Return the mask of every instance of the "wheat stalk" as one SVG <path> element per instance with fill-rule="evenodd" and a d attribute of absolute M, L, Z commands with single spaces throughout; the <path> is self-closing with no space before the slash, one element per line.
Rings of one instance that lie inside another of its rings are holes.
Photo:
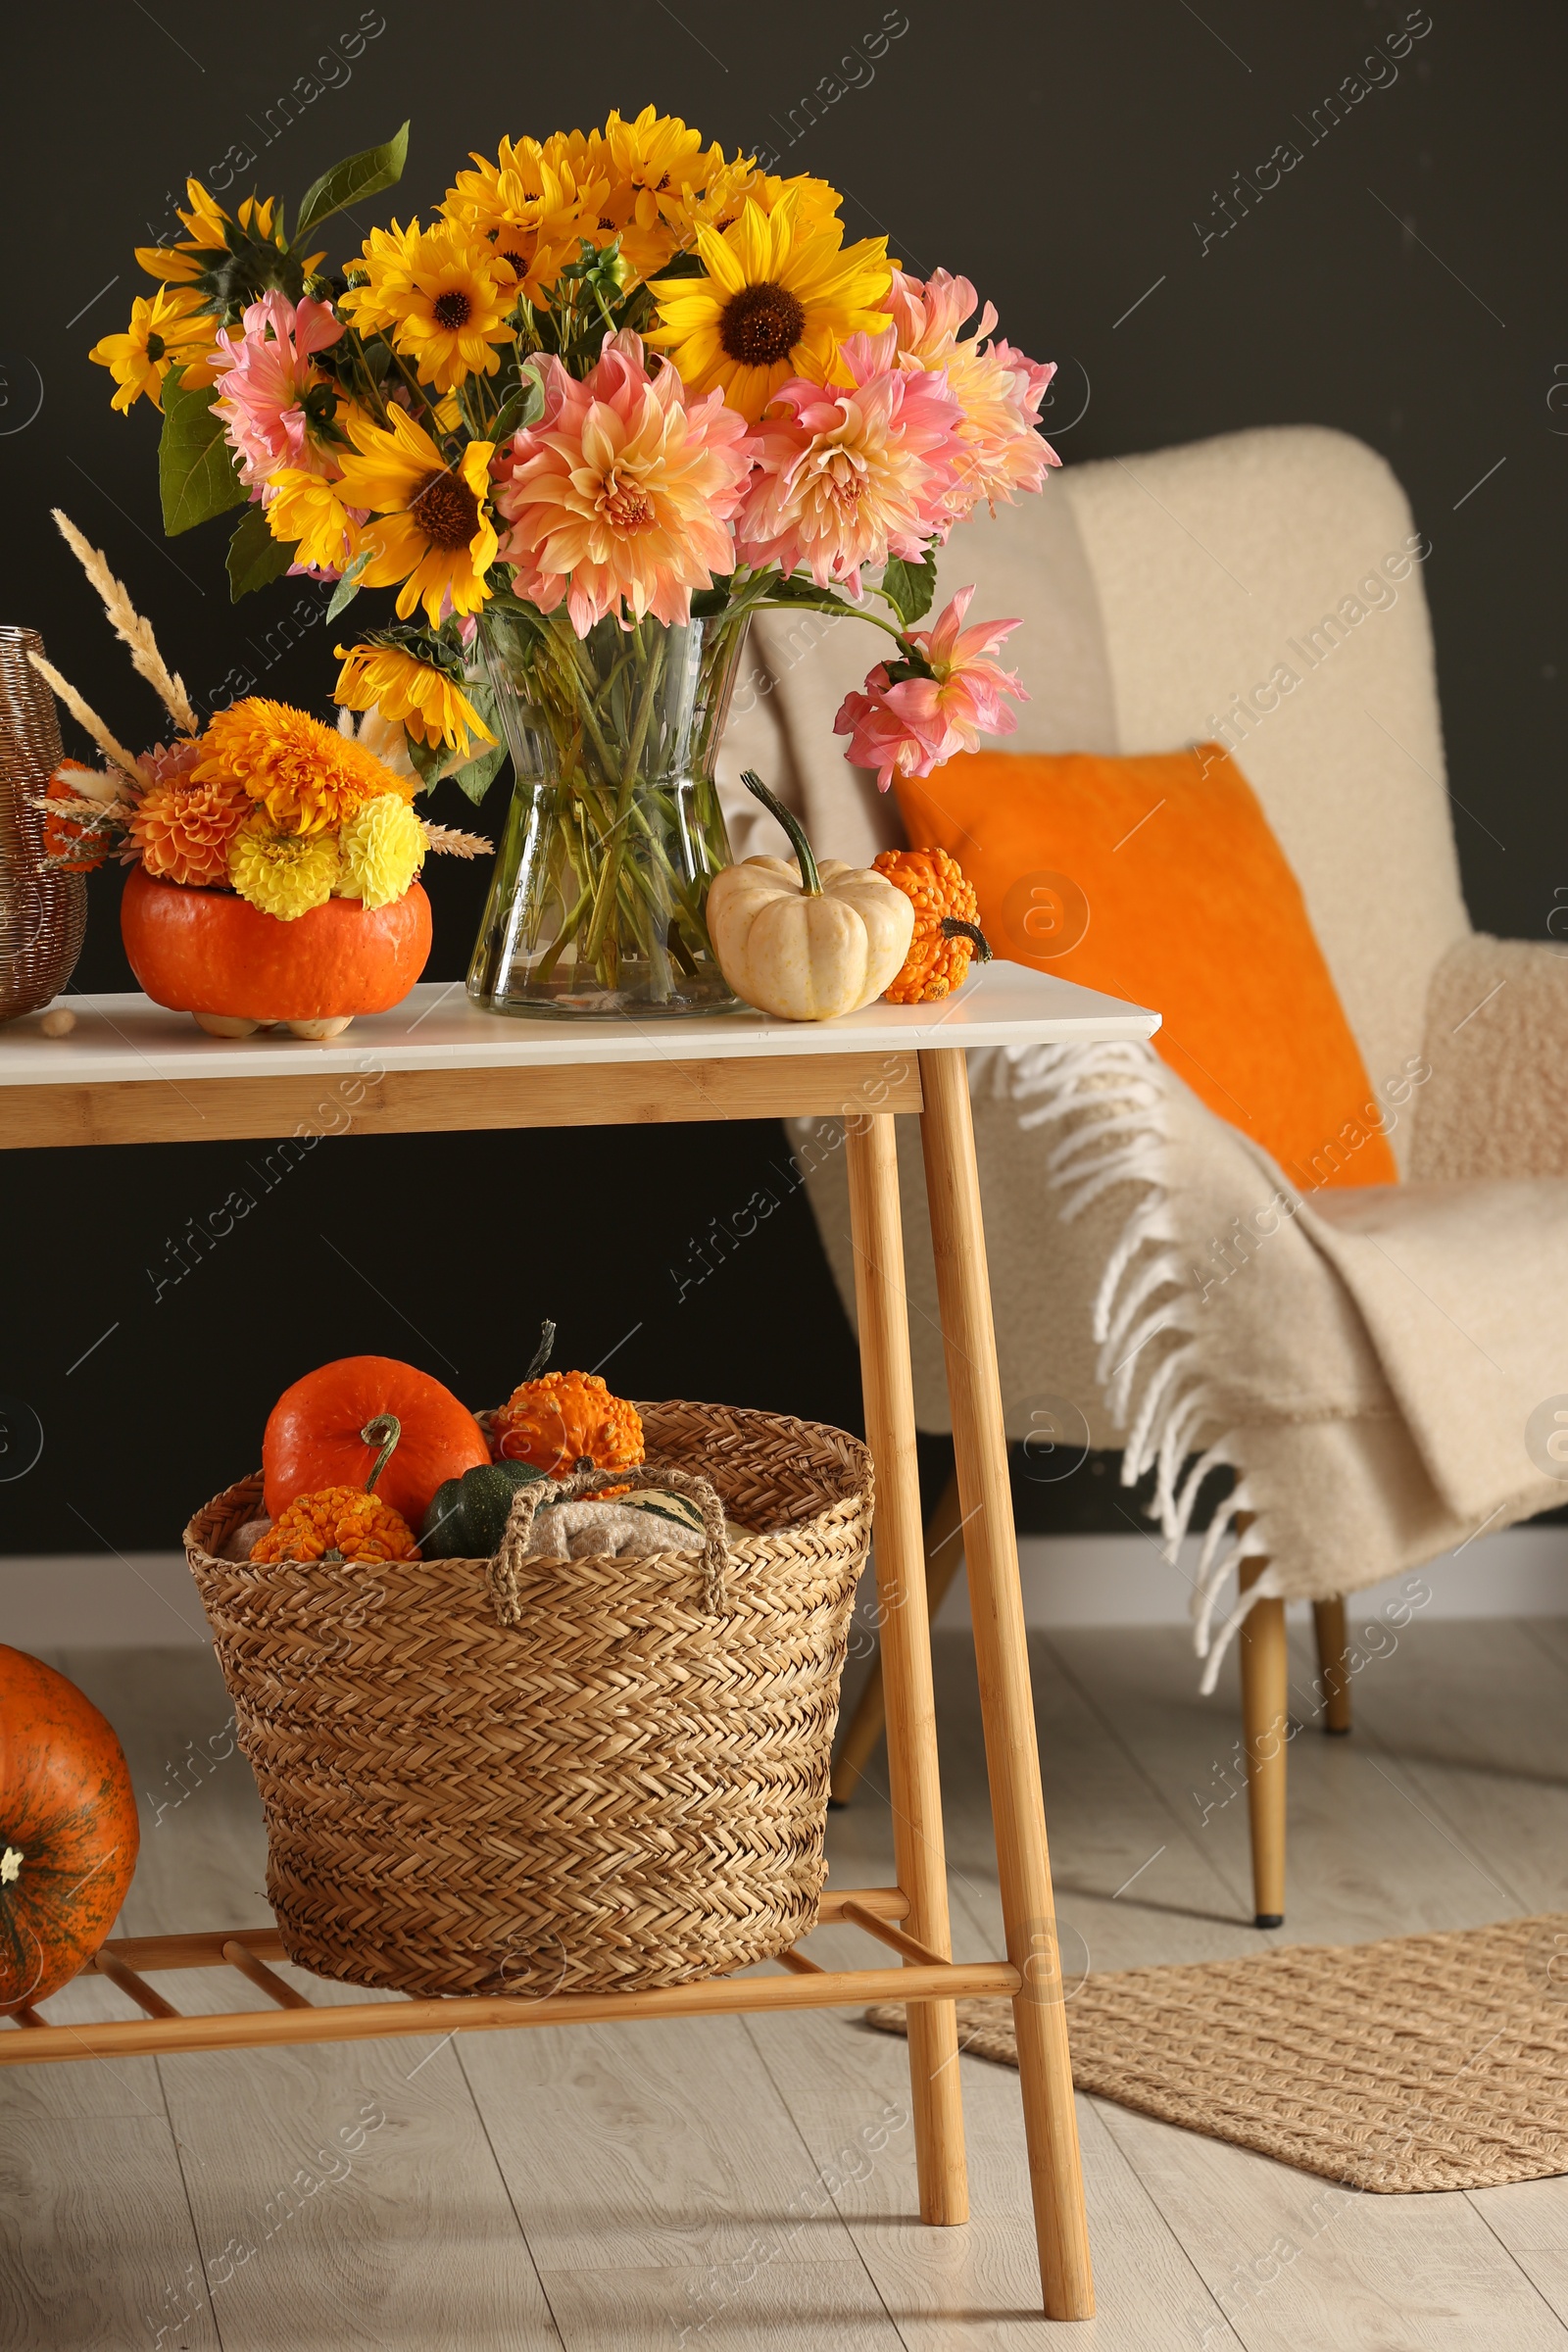
<path fill-rule="evenodd" d="M 493 852 L 494 844 L 488 839 L 421 819 L 428 849 L 435 853 L 469 858 Z"/>
<path fill-rule="evenodd" d="M 133 783 L 138 793 L 144 788 L 145 778 L 134 757 L 117 739 L 104 721 L 89 707 L 66 678 L 40 653 L 28 648 L 27 657 L 31 664 L 101 750 Z"/>
<path fill-rule="evenodd" d="M 94 550 L 78 529 L 59 508 L 52 510 L 54 520 L 100 597 L 113 628 L 129 650 L 134 667 L 149 682 L 183 734 L 198 735 L 201 727 L 180 677 L 169 671 L 158 649 L 151 624 L 135 612 L 124 586 L 112 574 L 103 552 Z"/>

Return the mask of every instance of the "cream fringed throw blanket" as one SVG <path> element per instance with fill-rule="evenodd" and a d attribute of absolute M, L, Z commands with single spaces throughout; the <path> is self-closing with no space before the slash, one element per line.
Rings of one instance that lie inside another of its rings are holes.
<path fill-rule="evenodd" d="M 1361 1589 L 1568 1497 L 1531 1417 L 1568 1392 L 1568 1180 L 1408 1184 L 1299 1195 L 1266 1153 L 1207 1110 L 1147 1046 L 1031 1047 L 970 1056 L 971 1080 L 1007 1432 L 1016 1441 L 1046 1427 L 1122 1451 L 1125 1485 L 1154 1473 L 1153 1512 L 1173 1562 L 1207 1474 L 1227 1467 L 1237 1483 L 1206 1531 L 1191 1603 L 1210 1690 L 1229 1641 L 1255 1597 L 1318 1598 Z M 935 1337 L 939 1329 L 917 1141 L 900 1137 L 918 1425 L 950 1427 Z M 851 1275 L 841 1175 L 818 1136 L 811 1198 L 843 1292 Z M 1220 1606 L 1232 1572 L 1252 1556 L 1268 1561 L 1260 1579 L 1227 1611 Z"/>

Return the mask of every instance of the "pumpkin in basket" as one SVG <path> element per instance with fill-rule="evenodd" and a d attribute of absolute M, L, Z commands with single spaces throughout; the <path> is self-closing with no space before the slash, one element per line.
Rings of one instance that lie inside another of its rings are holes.
<path fill-rule="evenodd" d="M 42 2001 L 75 1976 L 105 1940 L 124 1898 L 136 1862 L 139 1835 L 135 1798 L 122 1750 L 110 1724 L 77 1688 L 42 1661 L 0 1643 L 0 2014 Z"/>
<path fill-rule="evenodd" d="M 421 1556 L 411 1528 L 396 1509 L 372 1492 L 401 1441 L 401 1425 L 396 1415 L 385 1414 L 368 1423 L 360 1435 L 367 1445 L 381 1445 L 374 1465 L 361 1488 L 335 1486 L 296 1497 L 253 1544 L 249 1555 L 252 1562 L 308 1561 L 321 1558 L 360 1561 L 418 1560 Z"/>
<path fill-rule="evenodd" d="M 339 1359 L 307 1375 L 284 1392 L 268 1419 L 263 1447 L 266 1510 L 275 1522 L 296 1498 L 336 1487 L 365 1491 L 377 1446 L 363 1435 L 368 1425 L 386 1415 L 400 1424 L 400 1441 L 382 1475 L 379 1501 L 390 1504 L 411 1529 L 420 1526 L 439 1486 L 490 1460 L 490 1447 L 473 1414 L 440 1382 L 403 1361 L 370 1355 Z"/>
<path fill-rule="evenodd" d="M 523 1381 L 492 1417 L 492 1449 L 497 1461 L 529 1463 L 552 1479 L 588 1467 L 610 1469 L 641 1463 L 645 1449 L 642 1421 L 634 1404 L 612 1395 L 601 1375 L 573 1372 L 542 1373 L 554 1344 L 556 1325 L 548 1320 L 542 1327 L 541 1342 Z"/>

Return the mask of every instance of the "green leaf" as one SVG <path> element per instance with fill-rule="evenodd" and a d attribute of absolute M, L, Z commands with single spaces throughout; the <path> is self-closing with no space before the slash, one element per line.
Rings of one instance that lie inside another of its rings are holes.
<path fill-rule="evenodd" d="M 507 745 L 499 740 L 493 747 L 482 747 L 474 759 L 455 772 L 454 780 L 471 802 L 477 805 L 484 799 L 499 769 L 507 758 Z"/>
<path fill-rule="evenodd" d="M 334 620 L 359 593 L 362 573 L 371 558 L 372 550 L 367 550 L 355 557 L 336 584 L 324 616 L 329 621 Z"/>
<path fill-rule="evenodd" d="M 532 362 L 523 369 L 521 381 L 504 403 L 487 436 L 499 446 L 518 430 L 535 424 L 543 414 L 545 402 L 543 387 Z"/>
<path fill-rule="evenodd" d="M 881 584 L 883 592 L 898 612 L 906 626 L 909 627 L 929 612 L 934 599 L 936 580 L 936 550 L 930 549 L 918 565 L 894 557 L 887 564 Z"/>
<path fill-rule="evenodd" d="M 410 124 L 407 121 L 391 141 L 341 161 L 312 185 L 301 202 L 294 242 L 295 251 L 332 215 L 399 182 L 407 157 Z"/>
<path fill-rule="evenodd" d="M 296 544 L 275 539 L 267 523 L 265 508 L 252 504 L 231 536 L 226 558 L 231 603 L 237 603 L 243 595 L 258 590 L 285 572 L 294 559 Z"/>
<path fill-rule="evenodd" d="M 247 490 L 237 477 L 221 421 L 212 411 L 212 388 L 188 388 L 176 383 L 172 371 L 165 384 L 164 422 L 159 453 L 159 474 L 165 533 L 174 536 L 247 500 Z"/>
<path fill-rule="evenodd" d="M 430 746 L 420 737 L 411 733 L 406 735 L 406 747 L 411 760 L 420 779 L 420 790 L 428 790 L 434 785 L 449 755 L 445 745 Z"/>

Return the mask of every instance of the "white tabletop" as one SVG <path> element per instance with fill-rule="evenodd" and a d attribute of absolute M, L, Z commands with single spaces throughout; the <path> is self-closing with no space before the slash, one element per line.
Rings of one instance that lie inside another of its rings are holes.
<path fill-rule="evenodd" d="M 309 1044 L 280 1029 L 238 1041 L 210 1038 L 186 1014 L 169 1011 L 138 993 L 69 997 L 77 1026 L 63 1039 L 45 1038 L 36 1013 L 0 1027 L 0 1085 L 68 1085 L 343 1071 L 633 1063 L 967 1047 L 1148 1039 L 1159 1027 L 1159 1014 L 1000 959 L 975 970 L 956 995 L 924 1005 L 894 1006 L 880 1001 L 861 1012 L 823 1023 L 795 1023 L 753 1012 L 696 1018 L 616 1017 L 601 1021 L 497 1016 L 473 1006 L 461 982 L 419 984 L 393 1012 L 360 1018 L 336 1041 Z"/>

